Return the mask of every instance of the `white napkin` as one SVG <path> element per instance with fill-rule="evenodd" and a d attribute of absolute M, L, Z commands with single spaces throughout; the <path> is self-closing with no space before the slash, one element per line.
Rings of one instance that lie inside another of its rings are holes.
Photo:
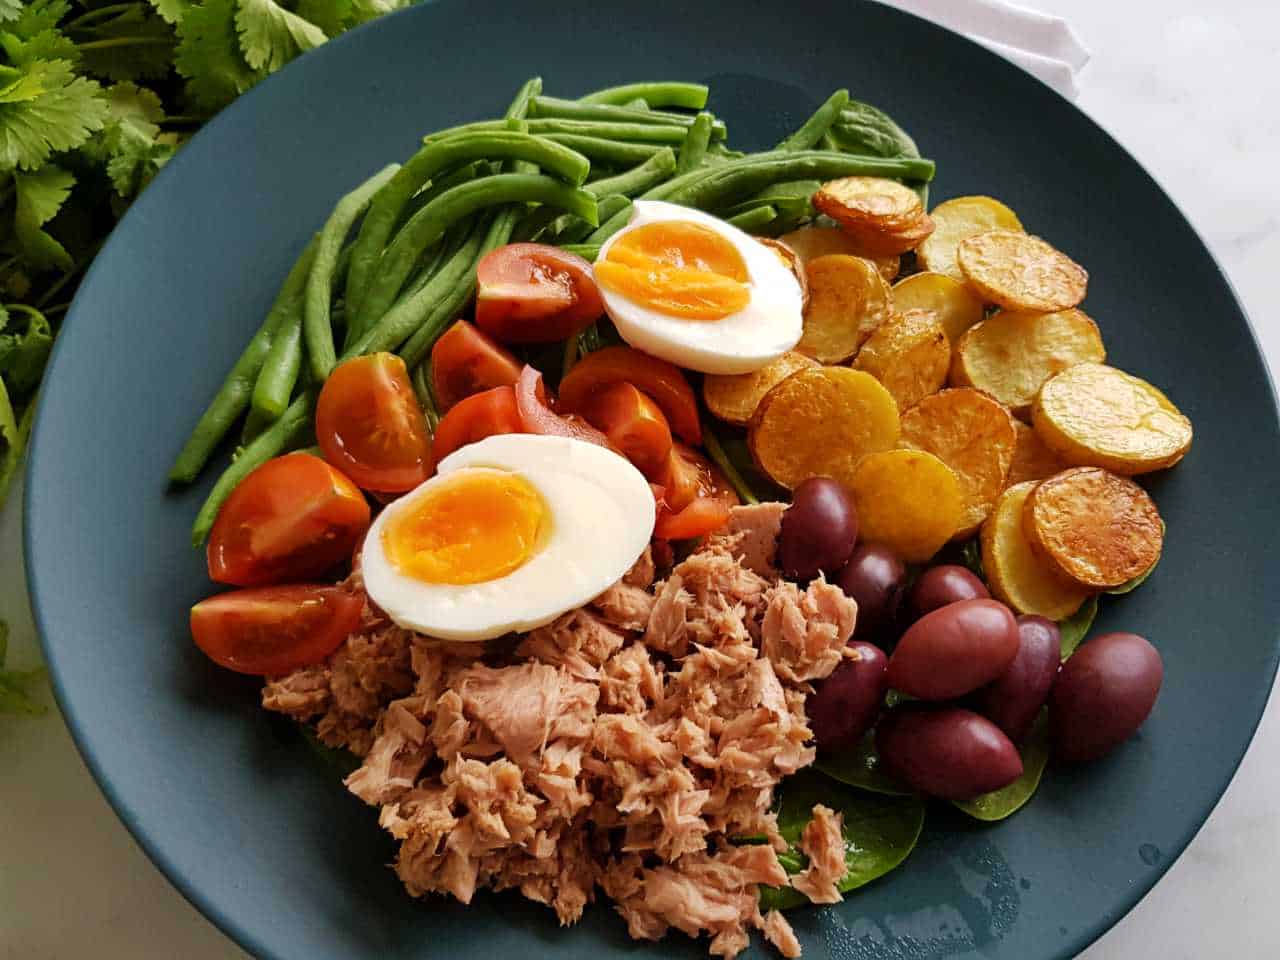
<path fill-rule="evenodd" d="M 1089 52 L 1066 21 L 1058 17 L 1002 0 L 880 0 L 891 5 L 933 21 L 965 35 L 1017 64 L 1072 99 L 1078 94 L 1075 78 L 1090 58 Z"/>

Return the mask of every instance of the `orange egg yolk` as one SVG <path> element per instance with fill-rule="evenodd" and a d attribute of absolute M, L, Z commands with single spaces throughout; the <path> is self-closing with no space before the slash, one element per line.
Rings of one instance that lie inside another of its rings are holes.
<path fill-rule="evenodd" d="M 391 565 L 403 575 L 425 583 L 461 585 L 490 581 L 507 575 L 522 565 L 534 554 L 549 519 L 546 505 L 536 489 L 520 475 L 489 469 L 463 470 L 439 484 L 388 521 L 381 534 L 382 546 Z"/>
<path fill-rule="evenodd" d="M 743 309 L 750 301 L 749 274 L 744 260 L 735 245 L 715 230 L 701 224 L 683 221 L 665 221 L 643 225 L 625 233 L 612 244 L 605 258 L 595 264 L 595 276 L 601 287 L 661 313 L 681 318 L 704 321 L 718 320 Z"/>

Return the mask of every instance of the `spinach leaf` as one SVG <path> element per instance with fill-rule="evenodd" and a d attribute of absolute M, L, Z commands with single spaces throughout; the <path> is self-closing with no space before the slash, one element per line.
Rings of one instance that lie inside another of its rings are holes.
<path fill-rule="evenodd" d="M 868 731 L 854 749 L 833 754 L 820 754 L 814 766 L 817 770 L 842 783 L 862 789 L 885 795 L 900 796 L 910 795 L 912 791 L 885 771 L 876 752 L 874 731 Z"/>
<path fill-rule="evenodd" d="M 1005 787 L 965 801 L 953 801 L 956 807 L 978 820 L 992 822 L 1001 820 L 1013 814 L 1030 800 L 1038 787 L 1049 756 L 1048 716 L 1047 709 L 1042 709 L 1026 739 L 1019 749 L 1024 769 L 1023 773 L 1017 780 Z"/>
<path fill-rule="evenodd" d="M 745 484 L 761 502 L 776 501 L 789 502 L 791 497 L 789 492 L 774 482 L 757 467 L 748 448 L 745 429 L 717 421 L 715 435 L 724 456 L 735 469 Z"/>
<path fill-rule="evenodd" d="M 916 845 L 924 822 L 925 804 L 919 797 L 892 797 L 851 789 L 813 771 L 802 771 L 783 782 L 778 810 L 778 828 L 791 847 L 778 857 L 789 874 L 805 869 L 807 859 L 797 846 L 804 827 L 811 818 L 814 805 L 821 803 L 843 814 L 847 873 L 837 886 L 843 893 L 853 890 L 883 875 L 898 866 Z M 791 888 L 761 887 L 760 897 L 762 909 L 784 909 L 809 903 L 806 897 Z"/>
<path fill-rule="evenodd" d="M 888 115 L 874 106 L 854 100 L 850 100 L 829 132 L 839 149 L 845 152 L 868 154 L 889 158 L 898 157 L 919 157 L 920 153 L 913 139 Z"/>
<path fill-rule="evenodd" d="M 1064 661 L 1070 657 L 1084 639 L 1096 618 L 1098 607 L 1098 599 L 1095 595 L 1088 598 L 1075 614 L 1058 622 L 1061 638 L 1061 659 Z"/>
<path fill-rule="evenodd" d="M 1160 557 L 1157 557 L 1157 560 L 1145 571 L 1124 584 L 1103 592 L 1112 595 L 1124 595 L 1129 593 L 1141 586 L 1152 574 L 1158 565 Z M 1161 520 L 1162 534 L 1168 529 L 1162 520 Z"/>
<path fill-rule="evenodd" d="M 45 713 L 47 708 L 31 699 L 31 688 L 44 677 L 44 670 L 40 668 L 28 671 L 15 671 L 3 669 L 7 653 L 9 627 L 6 622 L 0 621 L 0 714 L 18 714 L 37 715 Z"/>

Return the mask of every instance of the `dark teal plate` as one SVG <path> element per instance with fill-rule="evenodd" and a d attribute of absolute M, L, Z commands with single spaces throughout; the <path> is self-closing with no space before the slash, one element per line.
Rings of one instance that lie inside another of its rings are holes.
<path fill-rule="evenodd" d="M 1175 206 L 1124 149 L 1057 94 L 981 48 L 929 24 L 866 2 L 631 3 L 591 0 L 512 5 L 489 0 L 443 0 L 386 19 L 327 45 L 245 96 L 184 148 L 129 213 L 86 277 L 55 353 L 31 452 L 26 518 L 30 591 L 60 701 L 84 757 L 120 816 L 167 876 L 211 919 L 256 955 L 292 959 L 702 956 L 704 948 L 675 933 L 660 945 L 631 944 L 618 917 L 598 904 L 575 930 L 560 930 L 551 912 L 513 895 L 478 897 L 474 906 L 410 900 L 386 866 L 394 851 L 375 819 L 308 750 L 296 728 L 257 709 L 257 684 L 214 669 L 188 641 L 186 609 L 209 590 L 202 556 L 188 547 L 189 524 L 207 487 L 167 496 L 163 476 L 188 429 L 264 312 L 285 269 L 340 192 L 385 163 L 409 154 L 423 131 L 499 113 L 518 84 L 536 72 L 561 96 L 637 78 L 705 79 L 738 147 L 771 146 L 837 86 L 892 112 L 939 164 L 934 198 L 992 192 L 1091 271 L 1088 309 L 1102 327 L 1112 361 L 1165 387 L 1196 424 L 1196 446 L 1183 464 L 1150 484 L 1169 523 L 1166 555 L 1152 581 L 1128 599 L 1106 601 L 1098 627 L 1136 629 L 1153 639 L 1166 659 L 1166 686 L 1142 734 L 1102 763 L 1074 772 L 1051 771 L 1034 802 L 1006 823 L 982 827 L 939 805 L 907 865 L 832 908 L 802 910 L 793 915 L 807 957 L 1023 960 L 1071 956 L 1121 918 L 1181 852 L 1221 796 L 1257 725 L 1277 665 L 1280 562 L 1271 542 L 1280 521 L 1274 490 L 1280 459 L 1274 399 L 1254 337 L 1219 268 Z"/>

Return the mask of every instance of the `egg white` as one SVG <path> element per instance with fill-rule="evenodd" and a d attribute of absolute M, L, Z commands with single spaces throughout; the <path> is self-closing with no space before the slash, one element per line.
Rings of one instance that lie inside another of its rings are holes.
<path fill-rule="evenodd" d="M 590 601 L 619 579 L 648 546 L 655 520 L 654 500 L 646 479 L 627 460 L 601 447 L 568 438 L 515 434 L 491 437 L 463 447 L 440 462 L 436 475 L 385 508 L 367 531 L 362 558 L 363 581 L 370 600 L 402 627 L 445 640 L 477 641 L 536 628 Z M 511 573 L 490 581 L 467 585 L 428 584 L 399 573 L 388 559 L 382 545 L 382 531 L 393 518 L 411 508 L 436 487 L 463 471 L 499 470 L 518 474 L 537 490 L 546 507 L 548 528 L 532 557 Z"/>
<path fill-rule="evenodd" d="M 601 286 L 606 311 L 623 339 L 633 347 L 688 369 L 711 374 L 736 374 L 754 371 L 796 346 L 802 334 L 802 295 L 798 281 L 775 253 L 744 232 L 704 212 L 660 201 L 635 201 L 629 224 L 604 243 L 596 262 L 606 259 L 611 246 L 627 233 L 643 225 L 666 221 L 690 221 L 710 228 L 733 244 L 745 262 L 751 299 L 745 309 L 713 321 L 687 319 L 663 314 Z"/>

